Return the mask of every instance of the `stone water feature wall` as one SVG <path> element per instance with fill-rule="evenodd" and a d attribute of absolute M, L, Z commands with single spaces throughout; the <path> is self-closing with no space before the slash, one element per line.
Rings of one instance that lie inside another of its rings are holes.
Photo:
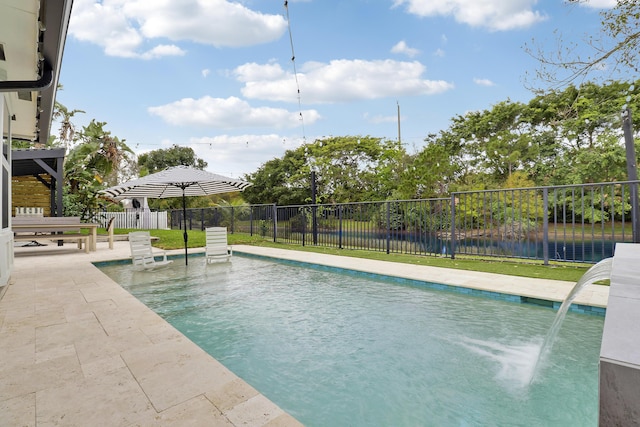
<path fill-rule="evenodd" d="M 610 291 L 604 326 L 600 357 L 599 376 L 599 426 L 627 426 L 640 425 L 640 244 L 618 243 L 615 248 L 615 253 L 612 267 Z"/>

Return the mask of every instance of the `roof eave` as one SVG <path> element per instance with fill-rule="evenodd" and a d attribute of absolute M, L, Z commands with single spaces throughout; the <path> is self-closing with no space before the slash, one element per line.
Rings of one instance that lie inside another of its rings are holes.
<path fill-rule="evenodd" d="M 44 145 L 48 141 L 55 102 L 56 92 L 59 80 L 65 42 L 67 34 L 73 0 L 46 0 L 41 3 L 41 13 L 46 19 L 46 29 L 44 32 L 42 47 L 42 53 L 45 59 L 51 66 L 53 74 L 52 79 L 52 84 L 50 85 L 40 93 L 40 104 L 39 131 L 36 137 L 37 141 Z"/>

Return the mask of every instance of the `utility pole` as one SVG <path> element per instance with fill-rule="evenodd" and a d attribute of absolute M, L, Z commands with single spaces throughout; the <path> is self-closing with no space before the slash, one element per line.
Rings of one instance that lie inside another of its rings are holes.
<path fill-rule="evenodd" d="M 398 100 L 397 102 L 397 117 L 398 135 L 398 142 L 401 147 L 401 133 L 400 114 L 400 108 Z"/>

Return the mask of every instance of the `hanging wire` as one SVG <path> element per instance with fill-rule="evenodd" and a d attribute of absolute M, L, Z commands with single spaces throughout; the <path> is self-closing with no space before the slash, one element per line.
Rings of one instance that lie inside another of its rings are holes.
<path fill-rule="evenodd" d="M 297 96 L 299 108 L 299 115 L 302 128 L 303 141 L 307 142 L 306 141 L 304 121 L 302 112 L 300 87 L 298 79 L 296 66 L 295 59 L 295 54 L 292 34 L 289 15 L 288 2 L 289 1 L 285 0 L 284 5 L 286 11 L 286 15 L 289 35 L 292 55 L 291 59 L 293 66 L 294 75 L 296 84 L 297 92 Z"/>

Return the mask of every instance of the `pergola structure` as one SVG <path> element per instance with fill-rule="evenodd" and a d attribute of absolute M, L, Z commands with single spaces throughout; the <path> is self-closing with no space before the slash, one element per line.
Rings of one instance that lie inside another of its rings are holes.
<path fill-rule="evenodd" d="M 50 190 L 50 200 L 51 216 L 63 216 L 63 165 L 65 153 L 65 148 L 57 148 L 53 149 L 44 149 L 12 150 L 12 176 L 33 176 Z M 49 182 L 42 177 L 43 173 L 51 176 L 51 182 Z"/>

